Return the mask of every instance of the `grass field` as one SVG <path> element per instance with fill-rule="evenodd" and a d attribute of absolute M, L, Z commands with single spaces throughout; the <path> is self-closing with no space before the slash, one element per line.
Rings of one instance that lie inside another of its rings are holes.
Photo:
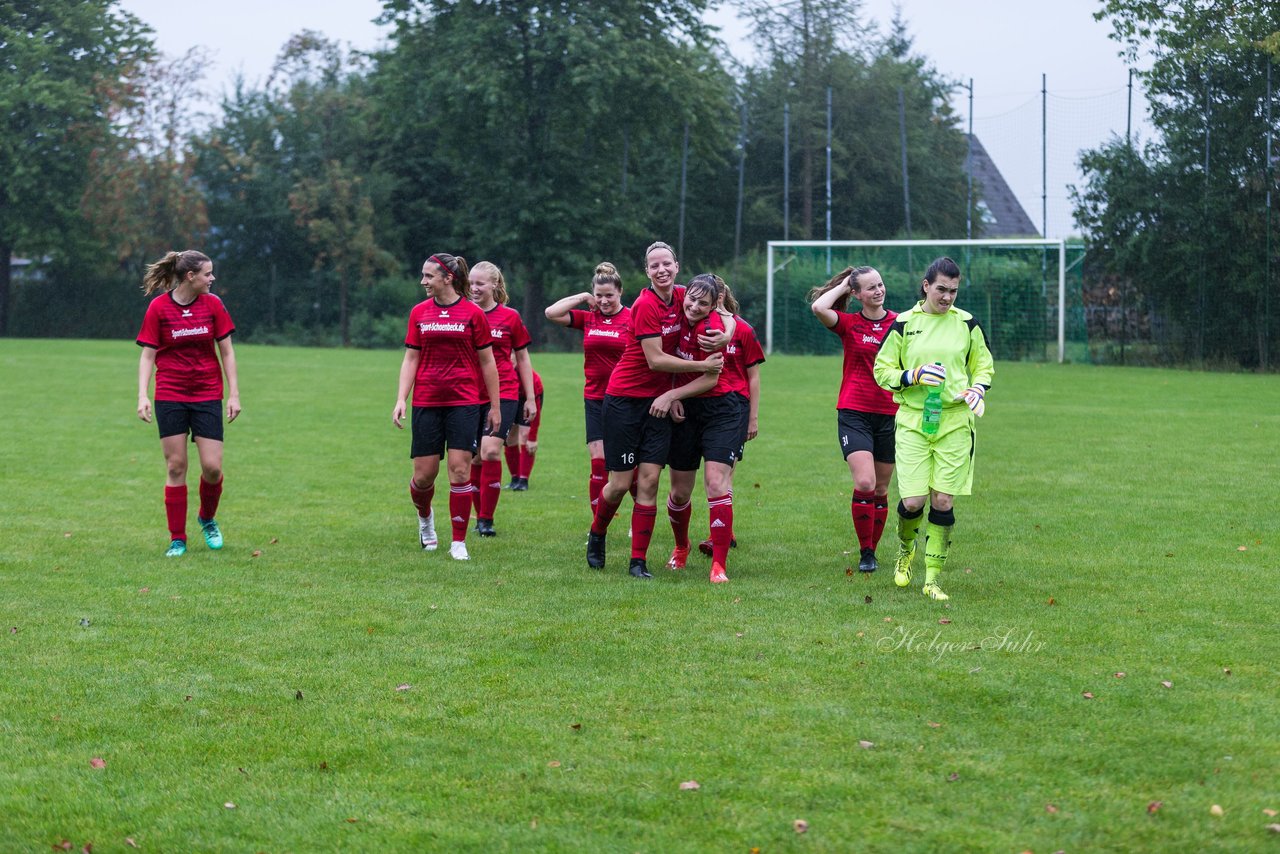
<path fill-rule="evenodd" d="M 765 365 L 761 433 L 738 472 L 730 585 L 708 585 L 705 558 L 644 584 L 625 575 L 626 514 L 611 529 L 608 571 L 585 568 L 586 478 L 578 355 L 535 355 L 547 392 L 542 444 L 530 492 L 502 496 L 495 540 L 470 539 L 470 564 L 419 551 L 408 492 L 408 436 L 389 425 L 400 353 L 238 347 L 244 416 L 228 428 L 222 552 L 209 552 L 194 534 L 186 558 L 166 561 L 160 444 L 134 414 L 137 350 L 130 342 L 0 340 L 0 649 L 0 851 L 78 850 L 141 851 L 507 850 L 590 851 L 1275 851 L 1280 793 L 1280 637 L 1277 633 L 1277 439 L 1280 435 L 1280 377 L 1001 363 L 980 431 L 975 496 L 959 499 L 945 605 L 893 587 L 889 572 L 851 574 L 850 479 L 837 451 L 834 422 L 837 358 L 774 357 Z M 671 532 L 660 523 L 649 563 L 667 556 Z M 694 536 L 705 534 L 705 504 L 695 499 Z"/>

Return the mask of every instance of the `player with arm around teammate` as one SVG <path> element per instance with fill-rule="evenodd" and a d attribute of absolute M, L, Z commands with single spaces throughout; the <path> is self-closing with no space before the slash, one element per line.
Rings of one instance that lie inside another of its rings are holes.
<path fill-rule="evenodd" d="M 423 263 L 421 283 L 429 297 L 411 310 L 405 341 L 406 352 L 400 370 L 396 403 L 392 415 L 393 425 L 402 430 L 409 395 L 412 391 L 411 450 L 414 471 L 408 488 L 418 514 L 420 545 L 426 551 L 438 548 L 432 506 L 435 479 L 447 446 L 447 476 L 450 484 L 449 507 L 452 531 L 450 555 L 456 560 L 469 560 L 465 541 L 472 501 L 470 470 L 476 447 L 476 429 L 485 401 L 490 405 L 486 424 L 491 433 L 499 430 L 501 419 L 498 376 L 492 349 L 492 339 L 485 313 L 467 299 L 469 270 L 464 258 L 437 252 Z"/>
<path fill-rule="evenodd" d="M 876 549 L 888 515 L 887 494 L 895 463 L 895 417 L 898 407 L 891 394 L 877 384 L 872 370 L 876 354 L 897 315 L 884 307 L 886 289 L 880 273 L 870 266 L 846 269 L 809 293 L 812 311 L 819 321 L 841 339 L 844 355 L 842 379 L 837 402 L 838 439 L 853 480 L 851 514 L 860 549 L 859 572 L 873 572 L 878 568 Z M 851 297 L 862 304 L 855 314 L 848 310 Z"/>
<path fill-rule="evenodd" d="M 899 494 L 898 519 L 899 548 L 893 581 L 901 588 L 910 585 L 917 538 L 926 499 L 930 506 L 926 538 L 924 595 L 935 600 L 949 599 L 937 583 L 947 560 L 954 523 L 953 496 L 971 494 L 975 445 L 975 419 L 985 411 L 985 395 L 992 385 L 995 367 L 984 333 L 972 315 L 954 306 L 960 283 L 960 269 L 952 259 L 941 256 L 930 265 L 922 283 L 922 298 L 914 307 L 898 315 L 880 347 L 873 367 L 877 384 L 893 392 L 898 406 L 895 432 Z M 923 429 L 923 405 L 929 389 L 941 387 L 942 411 L 936 434 L 929 435 Z"/>
<path fill-rule="evenodd" d="M 223 374 L 226 379 L 226 419 L 229 424 L 240 414 L 237 368 L 231 337 L 235 328 L 221 300 L 210 291 L 215 278 L 211 259 L 199 251 L 170 252 L 147 268 L 142 287 L 147 296 L 160 289 L 164 292 L 149 303 L 136 343 L 142 348 L 138 377 L 138 417 L 149 424 L 154 413 L 148 393 L 151 377 L 155 373 L 155 414 L 167 470 L 164 498 L 170 539 L 166 557 L 179 557 L 186 553 L 188 434 L 196 445 L 201 465 L 199 523 L 208 548 L 217 550 L 223 547 L 223 537 L 215 518 L 223 488 Z"/>

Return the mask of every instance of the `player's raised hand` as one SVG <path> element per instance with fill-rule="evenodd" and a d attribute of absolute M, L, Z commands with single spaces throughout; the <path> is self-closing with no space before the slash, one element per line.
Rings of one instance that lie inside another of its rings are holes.
<path fill-rule="evenodd" d="M 942 385 L 946 377 L 946 370 L 943 364 L 927 364 L 903 372 L 903 387 L 920 384 L 936 387 Z"/>
<path fill-rule="evenodd" d="M 955 401 L 964 401 L 974 413 L 976 417 L 981 417 L 985 410 L 985 405 L 984 401 L 985 393 L 985 388 L 980 385 L 974 385 L 955 397 Z"/>

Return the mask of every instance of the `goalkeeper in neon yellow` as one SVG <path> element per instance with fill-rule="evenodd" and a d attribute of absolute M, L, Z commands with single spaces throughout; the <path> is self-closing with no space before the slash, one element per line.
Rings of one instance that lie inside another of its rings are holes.
<path fill-rule="evenodd" d="M 873 367 L 877 384 L 893 392 L 899 406 L 895 419 L 896 469 L 900 499 L 897 522 L 899 543 L 894 579 L 898 587 L 909 587 L 926 498 L 930 504 L 925 542 L 925 596 L 935 600 L 949 599 L 937 583 L 947 560 L 954 522 L 953 496 L 971 494 L 975 440 L 975 420 L 985 412 L 985 397 L 994 377 L 994 364 L 984 333 L 972 315 L 953 306 L 960 284 L 960 269 L 952 259 L 943 256 L 930 265 L 921 286 L 922 299 L 911 309 L 898 315 L 881 345 Z M 923 429 L 923 405 L 930 388 L 940 388 L 943 406 L 936 434 L 926 434 Z"/>

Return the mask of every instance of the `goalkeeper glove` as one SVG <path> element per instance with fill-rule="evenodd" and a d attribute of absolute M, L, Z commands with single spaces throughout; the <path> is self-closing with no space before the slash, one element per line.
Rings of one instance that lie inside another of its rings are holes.
<path fill-rule="evenodd" d="M 985 405 L 984 401 L 985 393 L 985 388 L 980 385 L 974 385 L 955 397 L 955 401 L 964 401 L 977 417 L 981 417 L 985 410 Z"/>
<path fill-rule="evenodd" d="M 902 377 L 904 387 L 919 384 L 930 386 L 939 386 L 943 384 L 946 375 L 945 366 L 940 364 L 928 364 L 910 370 L 904 371 Z"/>

